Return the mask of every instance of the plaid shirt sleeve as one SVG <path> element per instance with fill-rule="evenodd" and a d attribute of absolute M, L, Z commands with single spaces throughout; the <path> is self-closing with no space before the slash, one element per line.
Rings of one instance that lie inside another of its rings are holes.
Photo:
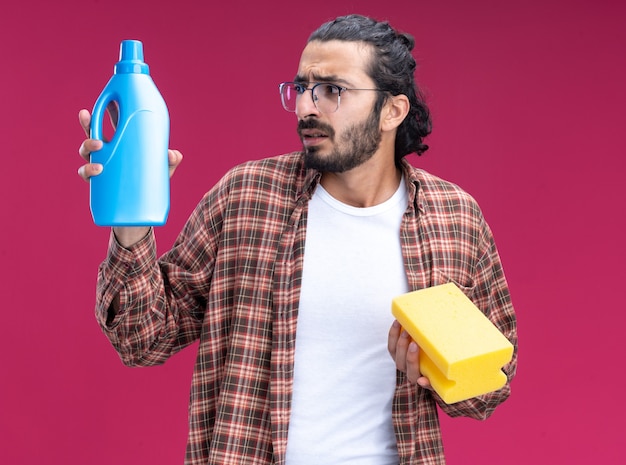
<path fill-rule="evenodd" d="M 481 420 L 488 418 L 498 406 L 510 396 L 511 390 L 510 384 L 515 374 L 517 366 L 518 339 L 517 334 L 516 319 L 503 270 L 497 249 L 489 227 L 480 216 L 480 221 L 482 233 L 478 242 L 478 258 L 474 265 L 474 274 L 471 286 L 463 290 L 514 346 L 514 353 L 510 362 L 504 366 L 503 370 L 507 376 L 507 382 L 504 387 L 497 391 L 489 393 L 464 401 L 451 404 L 447 404 L 440 399 L 436 399 L 443 411 L 450 416 L 465 416 Z"/>
<path fill-rule="evenodd" d="M 181 305 L 173 295 L 156 259 L 156 245 L 152 229 L 146 237 L 129 249 L 123 248 L 111 232 L 107 258 L 100 266 L 98 274 L 96 309 L 96 319 L 118 353 L 123 363 L 129 366 L 149 366 L 163 363 L 172 355 L 197 339 L 202 323 L 202 315 L 189 310 L 190 306 Z M 110 307 L 115 296 L 119 297 L 119 313 L 115 315 Z"/>
<path fill-rule="evenodd" d="M 429 240 L 429 251 L 432 259 L 431 278 L 431 285 L 435 285 L 454 282 L 510 341 L 515 349 L 511 360 L 503 369 L 507 377 L 507 384 L 500 390 L 462 402 L 449 405 L 439 401 L 443 411 L 452 416 L 462 415 L 478 419 L 487 419 L 497 406 L 510 396 L 510 383 L 516 373 L 518 345 L 516 318 L 503 268 L 493 235 L 476 201 L 468 194 L 453 184 L 448 183 L 430 175 L 425 175 L 430 182 L 425 182 L 424 197 L 427 211 L 424 217 L 423 225 Z"/>
<path fill-rule="evenodd" d="M 450 282 L 454 282 L 485 314 L 514 345 L 514 357 L 503 369 L 508 378 L 505 386 L 500 390 L 453 404 L 447 404 L 435 393 L 411 384 L 403 373 L 399 372 L 393 412 L 401 464 L 445 464 L 436 406 L 450 416 L 463 416 L 485 420 L 510 394 L 510 383 L 517 368 L 517 336 L 516 319 L 499 255 L 491 232 L 475 200 L 457 186 L 403 163 L 411 200 L 402 223 L 401 238 L 410 290 L 415 290 Z"/>
<path fill-rule="evenodd" d="M 149 235 L 129 250 L 120 247 L 112 236 L 108 256 L 99 269 L 96 317 L 125 364 L 147 365 L 165 362 L 168 356 L 199 338 L 200 342 L 192 380 L 189 410 L 189 433 L 185 463 L 189 465 L 240 463 L 259 465 L 284 462 L 289 416 L 296 320 L 305 233 L 305 209 L 318 175 L 303 169 L 300 154 L 294 154 L 246 163 L 232 169 L 199 202 L 172 249 L 156 260 L 154 235 Z M 120 300 L 120 312 L 113 317 L 108 308 L 116 295 Z"/>

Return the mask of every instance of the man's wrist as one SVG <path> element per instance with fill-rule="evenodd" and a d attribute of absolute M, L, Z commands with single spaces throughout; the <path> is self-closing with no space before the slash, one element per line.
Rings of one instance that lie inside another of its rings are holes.
<path fill-rule="evenodd" d="M 126 248 L 130 248 L 135 244 L 140 241 L 147 236 L 151 229 L 150 227 L 113 227 L 112 229 L 114 234 L 117 241 L 122 247 Z"/>

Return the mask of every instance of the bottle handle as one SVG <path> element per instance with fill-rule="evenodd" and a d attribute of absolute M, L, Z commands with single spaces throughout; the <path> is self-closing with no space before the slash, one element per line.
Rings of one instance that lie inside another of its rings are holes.
<path fill-rule="evenodd" d="M 105 89 L 98 98 L 91 114 L 90 137 L 105 142 L 109 142 L 104 137 L 104 116 L 109 108 L 110 105 L 115 105 L 115 121 L 112 121 L 114 130 L 117 131 L 117 126 L 119 122 L 119 114 L 120 110 L 119 101 L 119 97 L 116 92 L 108 91 Z"/>
<path fill-rule="evenodd" d="M 114 140 L 119 124 L 119 112 L 120 110 L 118 101 L 119 99 L 116 92 L 105 89 L 98 98 L 94 106 L 91 117 L 90 128 L 90 138 L 103 141 L 103 148 Z M 106 140 L 104 133 L 104 119 L 105 115 L 109 109 L 109 106 L 113 106 L 116 115 L 111 114 L 114 133 L 110 140 Z M 105 151 L 101 150 L 91 153 L 96 156 L 96 160 L 91 160 L 104 164 L 109 160 L 97 160 L 99 151 L 104 155 Z"/>

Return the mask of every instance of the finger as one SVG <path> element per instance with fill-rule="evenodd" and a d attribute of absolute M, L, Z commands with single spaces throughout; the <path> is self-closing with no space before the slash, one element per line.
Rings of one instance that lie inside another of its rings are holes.
<path fill-rule="evenodd" d="M 388 350 L 391 356 L 391 357 L 395 359 L 398 339 L 399 339 L 402 328 L 400 324 L 397 320 L 394 320 L 388 334 Z"/>
<path fill-rule="evenodd" d="M 78 172 L 79 175 L 83 180 L 88 181 L 91 177 L 96 176 L 102 172 L 103 168 L 102 164 L 93 163 L 89 163 L 79 167 Z"/>
<path fill-rule="evenodd" d="M 408 351 L 406 353 L 406 369 L 407 377 L 411 383 L 417 383 L 421 377 L 421 373 L 419 367 L 419 347 L 415 342 L 411 341 L 408 347 Z"/>
<path fill-rule="evenodd" d="M 407 372 L 407 355 L 410 343 L 412 342 L 410 337 L 408 333 L 404 330 L 402 330 L 398 339 L 396 346 L 395 358 L 396 364 L 397 369 L 403 372 Z"/>
<path fill-rule="evenodd" d="M 103 147 L 103 142 L 99 140 L 93 139 L 85 139 L 79 148 L 79 154 L 85 161 L 89 161 L 91 153 L 99 150 Z"/>
<path fill-rule="evenodd" d="M 180 164 L 182 162 L 183 156 L 181 152 L 177 150 L 168 150 L 169 175 L 172 176 L 177 168 Z"/>
<path fill-rule="evenodd" d="M 88 110 L 84 109 L 81 109 L 78 114 L 79 120 L 80 123 L 88 138 L 89 136 L 90 138 L 90 126 L 91 116 Z"/>
<path fill-rule="evenodd" d="M 119 117 L 119 106 L 117 102 L 115 101 L 111 101 L 107 106 L 107 112 L 109 116 L 112 127 L 116 129 L 117 125 Z"/>
<path fill-rule="evenodd" d="M 169 150 L 168 151 L 168 157 L 169 165 L 175 167 L 179 165 L 182 160 L 183 157 L 181 152 L 177 150 L 173 150 L 171 149 Z"/>
<path fill-rule="evenodd" d="M 417 379 L 417 384 L 421 386 L 421 387 L 429 390 L 433 390 L 433 389 L 429 380 L 427 377 L 422 376 Z"/>

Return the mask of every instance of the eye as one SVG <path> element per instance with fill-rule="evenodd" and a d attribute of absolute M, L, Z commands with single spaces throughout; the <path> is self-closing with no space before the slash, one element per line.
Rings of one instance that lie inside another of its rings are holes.
<path fill-rule="evenodd" d="M 292 85 L 295 91 L 299 94 L 303 94 L 306 90 L 306 85 L 299 83 L 293 83 Z"/>
<path fill-rule="evenodd" d="M 339 95 L 342 89 L 338 86 L 334 84 L 320 84 L 319 87 L 319 91 L 321 95 L 326 96 L 335 96 Z"/>

